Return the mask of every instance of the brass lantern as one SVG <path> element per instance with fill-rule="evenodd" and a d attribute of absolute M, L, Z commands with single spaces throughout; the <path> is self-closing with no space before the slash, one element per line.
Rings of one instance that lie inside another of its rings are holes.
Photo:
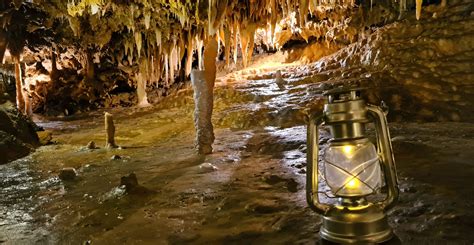
<path fill-rule="evenodd" d="M 321 238 L 335 243 L 377 243 L 389 240 L 394 235 L 384 212 L 393 207 L 398 198 L 399 192 L 395 165 L 386 117 L 382 109 L 376 106 L 367 104 L 361 97 L 361 89 L 351 88 L 335 88 L 324 93 L 326 98 L 323 115 L 318 116 L 310 115 L 307 131 L 307 200 L 310 207 L 323 216 L 323 222 L 320 231 Z M 320 167 L 319 165 L 319 138 L 318 127 L 323 124 L 328 126 L 332 137 L 324 151 Z M 376 145 L 372 143 L 366 135 L 365 131 L 367 123 L 374 123 L 376 131 Z M 321 202 L 318 195 L 320 192 L 337 199 L 335 203 Z M 330 194 L 320 191 L 319 178 L 324 178 Z M 374 198 L 381 192 L 385 193 L 384 197 Z M 323 168 L 321 176 L 319 167 Z"/>

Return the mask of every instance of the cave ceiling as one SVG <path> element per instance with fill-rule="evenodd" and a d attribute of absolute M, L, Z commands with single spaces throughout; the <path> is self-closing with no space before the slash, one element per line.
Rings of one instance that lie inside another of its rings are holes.
<path fill-rule="evenodd" d="M 280 0 L 267 0 L 263 1 L 251 0 L 240 1 L 224 0 L 183 0 L 179 1 L 159 0 L 71 0 L 67 1 L 61 0 L 7 0 L 0 3 L 1 30 L 0 51 L 7 47 L 13 56 L 21 54 L 24 45 L 33 48 L 44 45 L 71 45 L 81 48 L 102 51 L 118 48 L 132 61 L 142 56 L 150 56 L 157 53 L 171 53 L 172 47 L 180 47 L 179 55 L 184 56 L 184 48 L 194 40 L 205 40 L 210 36 L 216 35 L 226 40 L 226 32 L 255 33 L 256 28 L 268 28 L 272 35 L 278 22 L 294 13 L 303 38 L 314 35 L 314 23 L 323 22 L 328 26 L 335 23 L 339 25 L 349 25 L 342 22 L 341 15 L 351 15 L 362 12 L 353 10 L 354 1 L 302 0 L 298 1 Z M 359 28 L 363 26 L 362 22 L 368 24 L 379 21 L 380 17 L 366 14 L 367 18 L 352 18 L 351 22 L 356 23 Z M 399 4 L 392 1 L 380 1 L 379 5 L 383 5 L 389 10 L 393 10 Z M 384 19 L 393 18 L 387 10 Z"/>

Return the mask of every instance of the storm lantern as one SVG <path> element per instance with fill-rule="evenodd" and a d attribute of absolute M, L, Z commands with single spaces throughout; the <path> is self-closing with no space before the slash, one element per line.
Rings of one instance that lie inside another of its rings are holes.
<path fill-rule="evenodd" d="M 318 116 L 310 115 L 307 131 L 307 187 L 306 193 L 309 206 L 324 217 L 320 233 L 321 238 L 338 243 L 377 243 L 389 240 L 393 234 L 392 230 L 388 224 L 385 212 L 393 206 L 397 200 L 399 191 L 397 181 L 397 177 L 387 121 L 383 110 L 379 107 L 367 104 L 361 97 L 362 89 L 352 88 L 335 88 L 324 93 L 326 99 L 323 114 Z M 323 151 L 321 164 L 319 161 L 319 133 L 317 128 L 323 124 L 330 128 L 331 137 Z M 366 126 L 370 123 L 374 124 L 376 136 L 375 145 L 366 135 Z M 322 203 L 319 197 L 320 192 L 328 197 Z M 326 186 L 319 184 L 323 178 Z"/>

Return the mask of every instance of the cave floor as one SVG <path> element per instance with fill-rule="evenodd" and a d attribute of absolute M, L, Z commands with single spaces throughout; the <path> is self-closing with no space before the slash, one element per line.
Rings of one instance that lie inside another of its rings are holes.
<path fill-rule="evenodd" d="M 244 244 L 319 244 L 318 232 L 321 219 L 307 207 L 305 199 L 305 126 L 287 124 L 291 119 L 244 123 L 255 108 L 264 105 L 270 106 L 288 102 L 291 96 L 268 79 L 254 81 L 244 89 L 220 85 L 217 89 L 215 118 L 216 123 L 214 153 L 205 157 L 196 155 L 193 149 L 192 93 L 184 92 L 179 99 L 171 98 L 159 107 L 109 109 L 115 115 L 117 142 L 123 149 L 104 150 L 103 110 L 62 119 L 42 120 L 37 123 L 53 134 L 54 144 L 43 146 L 27 157 L 0 167 L 0 217 L 0 243 L 11 244 L 50 243 L 75 244 L 90 241 L 94 244 L 177 244 L 181 243 Z M 401 193 L 399 204 L 389 212 L 390 222 L 399 240 L 404 244 L 472 244 L 474 240 L 474 189 L 471 184 L 474 177 L 474 124 L 444 122 L 440 123 L 394 123 L 390 125 L 398 170 Z M 136 173 L 140 186 L 128 193 L 119 187 L 121 177 Z M 72 181 L 62 181 L 57 178 L 60 168 L 73 167 L 78 170 L 78 177 Z M 249 109 L 248 103 L 240 103 L 251 91 L 261 93 L 252 97 L 254 109 Z M 92 139 L 101 149 L 90 150 L 85 147 Z M 199 167 L 203 163 L 212 163 L 217 169 Z M 122 159 L 111 159 L 116 154 Z"/>

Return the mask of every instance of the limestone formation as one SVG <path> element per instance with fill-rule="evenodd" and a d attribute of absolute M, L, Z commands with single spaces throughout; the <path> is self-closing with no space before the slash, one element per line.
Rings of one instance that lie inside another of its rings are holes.
<path fill-rule="evenodd" d="M 70 181 L 74 180 L 77 176 L 77 172 L 74 168 L 70 167 L 66 167 L 66 168 L 61 169 L 59 174 L 58 176 L 61 180 L 66 181 Z"/>
<path fill-rule="evenodd" d="M 191 79 L 194 92 L 195 109 L 194 114 L 194 123 L 196 131 L 196 139 L 195 146 L 198 153 L 203 154 L 207 154 L 212 153 L 212 144 L 215 138 L 214 136 L 213 127 L 211 119 L 212 118 L 213 98 L 213 93 L 211 84 L 206 78 L 206 72 L 204 71 L 193 70 L 191 73 Z"/>
<path fill-rule="evenodd" d="M 115 127 L 113 119 L 113 115 L 107 112 L 104 115 L 105 121 L 106 141 L 105 147 L 110 149 L 113 148 L 118 148 L 118 147 L 115 142 Z"/>

